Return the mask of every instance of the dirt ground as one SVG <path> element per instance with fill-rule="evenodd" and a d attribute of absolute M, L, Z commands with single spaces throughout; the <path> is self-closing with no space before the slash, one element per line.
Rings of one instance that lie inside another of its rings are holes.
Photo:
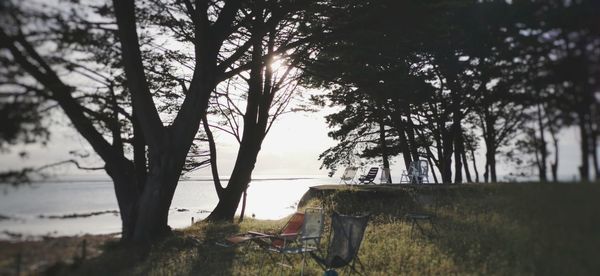
<path fill-rule="evenodd" d="M 119 239 L 116 234 L 111 234 L 107 235 L 92 235 L 57 237 L 44 237 L 39 240 L 24 240 L 0 241 L 0 275 L 34 275 L 42 273 L 52 266 L 58 263 L 63 263 L 68 264 L 82 259 L 94 257 L 98 255 L 102 252 L 102 245 L 107 241 Z"/>

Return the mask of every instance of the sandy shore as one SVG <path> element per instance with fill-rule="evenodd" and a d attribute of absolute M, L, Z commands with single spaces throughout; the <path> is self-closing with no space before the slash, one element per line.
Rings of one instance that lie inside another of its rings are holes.
<path fill-rule="evenodd" d="M 42 239 L 30 240 L 22 240 L 0 241 L 0 275 L 23 275 L 40 274 L 53 265 L 57 263 L 71 263 L 82 258 L 88 258 L 98 256 L 102 251 L 102 245 L 107 241 L 119 239 L 116 234 L 109 234 L 105 235 L 94 235 L 51 237 L 43 237 Z"/>

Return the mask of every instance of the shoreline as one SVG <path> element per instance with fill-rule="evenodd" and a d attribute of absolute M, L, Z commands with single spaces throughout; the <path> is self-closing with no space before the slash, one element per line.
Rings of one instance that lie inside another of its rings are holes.
<path fill-rule="evenodd" d="M 114 233 L 112 234 L 103 234 L 93 235 L 89 234 L 74 236 L 62 236 L 56 237 L 46 236 L 42 237 L 38 240 L 0 240 L 0 275 L 17 275 L 21 274 L 28 275 L 42 273 L 57 264 L 69 264 L 86 259 L 96 257 L 102 253 L 104 245 L 110 241 L 117 241 L 121 233 Z"/>

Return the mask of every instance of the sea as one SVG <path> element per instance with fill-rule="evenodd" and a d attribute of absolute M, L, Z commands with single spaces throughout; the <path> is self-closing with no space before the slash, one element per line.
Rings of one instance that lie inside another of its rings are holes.
<path fill-rule="evenodd" d="M 94 179 L 76 180 L 70 179 L 39 182 L 16 186 L 4 185 L 0 186 L 0 240 L 12 240 L 39 239 L 45 237 L 119 233 L 122 227 L 112 181 L 105 179 Z M 299 201 L 309 187 L 326 184 L 339 184 L 339 178 L 316 176 L 274 177 L 257 177 L 253 179 L 247 191 L 246 216 L 269 220 L 280 219 L 292 213 L 296 210 Z M 202 220 L 207 217 L 218 201 L 212 180 L 207 178 L 183 179 L 179 183 L 170 208 L 168 224 L 173 228 L 184 228 L 191 225 L 192 221 Z"/>

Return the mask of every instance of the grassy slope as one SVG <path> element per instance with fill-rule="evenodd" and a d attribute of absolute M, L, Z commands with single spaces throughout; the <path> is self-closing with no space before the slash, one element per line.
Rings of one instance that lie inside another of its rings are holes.
<path fill-rule="evenodd" d="M 600 273 L 600 261 L 596 260 L 600 252 L 600 186 L 587 184 L 499 184 L 495 185 L 469 185 L 438 187 L 422 187 L 415 189 L 379 187 L 375 190 L 350 189 L 325 191 L 308 201 L 308 205 L 323 205 L 328 212 L 336 210 L 342 213 L 371 213 L 372 217 L 359 254 L 367 275 L 430 274 L 486 274 L 518 275 L 529 274 L 552 275 L 584 275 Z M 55 267 L 51 272 L 96 275 L 120 274 L 125 275 L 136 274 L 253 275 L 262 269 L 264 276 L 280 267 L 264 253 L 252 250 L 220 248 L 215 242 L 230 234 L 251 230 L 275 230 L 286 221 L 259 221 L 247 219 L 243 224 L 229 224 L 211 225 L 199 223 L 157 244 L 146 255 L 136 248 L 123 248 L 114 244 L 108 245 L 105 254 L 73 267 Z M 403 220 L 405 213 L 436 201 L 438 207 L 428 209 L 436 212 L 439 235 L 430 238 L 415 231 L 411 236 L 411 226 Z M 323 271 L 310 259 L 306 271 L 306 275 L 320 275 Z M 413 200 L 416 194 L 423 195 L 419 203 Z M 284 268 L 284 273 L 298 272 Z M 299 264 L 301 259 L 295 258 L 295 263 Z"/>

